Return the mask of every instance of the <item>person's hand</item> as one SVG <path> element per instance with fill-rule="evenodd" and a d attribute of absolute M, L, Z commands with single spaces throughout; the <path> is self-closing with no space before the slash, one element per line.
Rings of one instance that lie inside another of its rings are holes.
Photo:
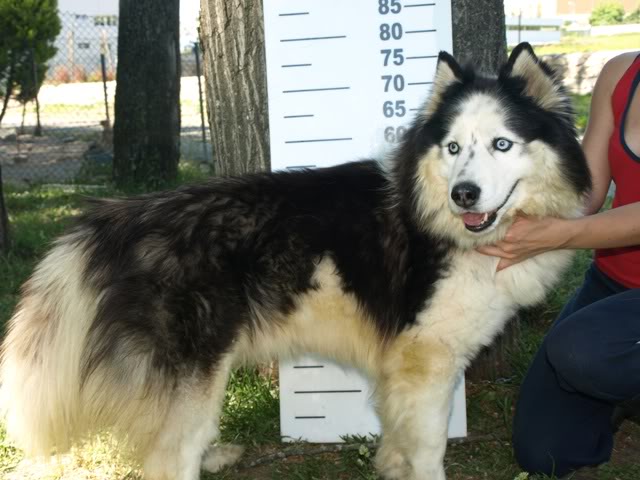
<path fill-rule="evenodd" d="M 503 240 L 493 245 L 478 247 L 478 251 L 486 255 L 495 256 L 501 258 L 496 269 L 499 271 L 539 254 L 548 251 L 560 248 L 566 243 L 568 236 L 567 221 L 551 217 L 537 218 L 532 217 L 518 216 L 507 232 Z"/>

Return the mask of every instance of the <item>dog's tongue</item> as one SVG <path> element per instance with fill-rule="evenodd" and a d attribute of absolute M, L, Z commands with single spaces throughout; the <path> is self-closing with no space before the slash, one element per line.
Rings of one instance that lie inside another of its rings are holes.
<path fill-rule="evenodd" d="M 473 226 L 478 226 L 483 223 L 484 217 L 485 219 L 485 214 L 483 213 L 466 213 L 462 215 L 463 220 L 466 225 Z"/>

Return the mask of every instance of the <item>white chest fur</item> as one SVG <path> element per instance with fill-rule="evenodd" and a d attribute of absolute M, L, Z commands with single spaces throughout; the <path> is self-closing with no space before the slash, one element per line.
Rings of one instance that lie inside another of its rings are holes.
<path fill-rule="evenodd" d="M 418 314 L 418 322 L 422 334 L 436 337 L 451 347 L 460 363 L 458 368 L 464 368 L 481 348 L 489 344 L 519 307 L 532 305 L 542 300 L 545 294 L 558 279 L 571 260 L 571 253 L 567 251 L 556 251 L 543 254 L 496 273 L 497 258 L 483 255 L 475 251 L 466 251 L 454 254 L 449 272 L 437 285 L 436 292 L 424 310 Z"/>

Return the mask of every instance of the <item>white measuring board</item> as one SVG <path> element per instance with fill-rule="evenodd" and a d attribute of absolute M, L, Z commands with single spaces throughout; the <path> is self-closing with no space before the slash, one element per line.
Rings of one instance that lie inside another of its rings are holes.
<path fill-rule="evenodd" d="M 451 12 L 450 1 L 390 0 L 263 0 L 272 170 L 324 167 L 365 158 L 380 158 L 395 145 L 429 94 L 440 50 L 452 51 Z M 306 357 L 280 364 L 281 431 L 283 439 L 319 442 L 341 442 L 341 436 L 379 433 L 380 426 L 371 404 L 371 388 L 367 380 L 355 370 L 346 368 L 316 357 Z M 456 390 L 449 432 L 450 437 L 466 436 L 464 384 L 462 380 Z"/>

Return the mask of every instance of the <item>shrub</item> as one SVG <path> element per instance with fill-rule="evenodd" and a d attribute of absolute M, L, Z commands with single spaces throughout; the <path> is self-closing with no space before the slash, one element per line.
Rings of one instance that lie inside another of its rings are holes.
<path fill-rule="evenodd" d="M 640 22 L 640 7 L 638 7 L 638 8 L 630 13 L 624 18 L 624 22 L 630 24 L 639 24 Z"/>
<path fill-rule="evenodd" d="M 90 82 L 102 82 L 103 78 L 102 77 L 102 72 L 100 68 L 92 71 L 88 76 L 87 80 Z M 108 81 L 115 80 L 115 73 L 114 69 L 110 68 L 106 68 L 106 80 Z"/>
<path fill-rule="evenodd" d="M 591 25 L 611 25 L 623 23 L 624 17 L 624 8 L 620 3 L 612 2 L 600 3 L 593 11 L 589 20 Z"/>
<path fill-rule="evenodd" d="M 57 65 L 53 70 L 51 77 L 53 83 L 69 83 L 71 80 L 71 74 L 68 67 L 64 65 Z"/>
<path fill-rule="evenodd" d="M 88 78 L 85 68 L 80 66 L 75 66 L 72 68 L 71 75 L 71 81 L 74 82 L 86 82 Z"/>

